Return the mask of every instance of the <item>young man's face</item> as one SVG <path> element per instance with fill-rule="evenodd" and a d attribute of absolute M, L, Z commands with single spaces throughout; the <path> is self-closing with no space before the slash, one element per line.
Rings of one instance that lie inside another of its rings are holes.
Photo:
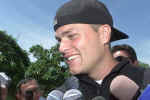
<path fill-rule="evenodd" d="M 68 63 L 70 71 L 73 74 L 88 73 L 88 74 L 92 72 L 96 66 L 97 67 L 98 67 L 104 54 L 104 49 L 102 43 L 101 44 L 100 34 L 94 31 L 92 27 L 88 24 L 70 24 L 62 26 L 56 30 L 56 38 L 60 43 L 59 51 L 62 53 L 67 60 L 65 61 Z"/>
<path fill-rule="evenodd" d="M 21 92 L 20 97 L 21 100 L 28 100 L 26 99 L 30 100 L 28 99 L 33 100 L 39 100 L 40 96 L 39 86 L 38 85 L 35 80 L 32 80 L 27 83 L 23 84 L 22 84 L 20 88 L 21 88 Z M 32 95 L 33 95 L 33 96 L 32 97 Z"/>

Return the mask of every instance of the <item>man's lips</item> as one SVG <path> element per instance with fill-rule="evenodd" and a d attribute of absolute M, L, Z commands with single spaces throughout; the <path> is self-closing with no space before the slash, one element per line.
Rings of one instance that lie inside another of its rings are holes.
<path fill-rule="evenodd" d="M 79 59 L 79 55 L 73 55 L 68 57 L 67 56 L 66 60 L 68 64 L 70 64 L 74 61 L 78 59 Z"/>
<path fill-rule="evenodd" d="M 78 55 L 76 55 L 68 57 L 68 59 L 69 61 L 74 59 L 78 57 Z"/>

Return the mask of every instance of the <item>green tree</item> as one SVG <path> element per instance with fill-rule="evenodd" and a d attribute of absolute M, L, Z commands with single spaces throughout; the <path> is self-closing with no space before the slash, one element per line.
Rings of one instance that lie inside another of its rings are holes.
<path fill-rule="evenodd" d="M 5 72 L 10 78 L 11 76 L 12 81 L 10 86 L 11 86 L 12 91 L 14 92 L 16 85 L 18 82 L 19 81 L 23 78 L 24 78 L 24 75 L 25 71 L 30 64 L 30 60 L 29 60 L 27 52 L 21 48 L 20 47 L 17 43 L 15 39 L 11 36 L 9 35 L 4 31 L 0 31 L 0 70 L 1 72 Z"/>
<path fill-rule="evenodd" d="M 42 46 L 38 45 L 32 46 L 30 49 L 30 54 L 31 52 L 36 59 L 36 61 L 31 63 L 30 68 L 29 66 L 25 74 L 26 77 L 33 77 L 38 80 L 41 85 L 42 85 L 45 90 L 45 94 L 50 91 L 56 87 L 60 85 L 64 82 L 65 78 L 68 77 L 69 74 L 67 68 L 66 64 L 64 64 L 64 60 L 61 56 L 61 55 L 58 50 L 58 44 L 54 46 L 50 49 L 44 49 Z"/>
<path fill-rule="evenodd" d="M 150 67 L 149 64 L 139 61 L 139 66 L 146 68 L 149 68 Z"/>

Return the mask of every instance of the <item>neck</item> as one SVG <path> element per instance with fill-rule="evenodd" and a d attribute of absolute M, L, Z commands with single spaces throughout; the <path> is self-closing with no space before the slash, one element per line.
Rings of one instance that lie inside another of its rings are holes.
<path fill-rule="evenodd" d="M 111 54 L 107 54 L 107 56 L 102 60 L 104 61 L 100 61 L 104 63 L 100 63 L 99 66 L 98 66 L 94 68 L 93 69 L 89 74 L 89 78 L 90 77 L 95 80 L 103 80 L 112 70 L 118 63 L 112 56 Z"/>

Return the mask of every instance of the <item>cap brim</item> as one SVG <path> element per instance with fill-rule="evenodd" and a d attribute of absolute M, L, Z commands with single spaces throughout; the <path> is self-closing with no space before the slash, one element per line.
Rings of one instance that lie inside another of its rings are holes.
<path fill-rule="evenodd" d="M 128 35 L 120 31 L 113 27 L 112 28 L 113 33 L 112 31 L 111 41 L 110 39 L 111 42 L 118 40 L 124 39 L 128 39 L 130 37 Z"/>

